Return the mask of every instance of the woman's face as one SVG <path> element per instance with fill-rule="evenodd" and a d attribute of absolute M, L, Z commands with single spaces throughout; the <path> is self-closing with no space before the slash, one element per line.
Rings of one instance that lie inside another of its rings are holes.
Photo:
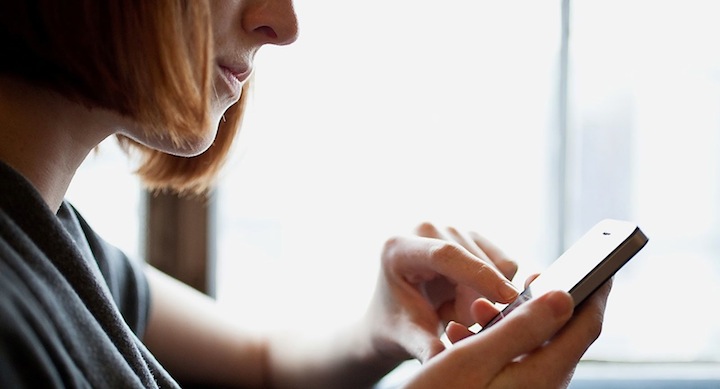
<path fill-rule="evenodd" d="M 285 45 L 295 42 L 298 32 L 297 20 L 293 6 L 293 0 L 210 0 L 215 46 L 215 71 L 213 85 L 215 94 L 212 109 L 213 123 L 219 123 L 224 112 L 240 98 L 242 87 L 252 73 L 254 56 L 260 48 L 266 44 Z"/>
<path fill-rule="evenodd" d="M 152 148 L 180 156 L 194 156 L 207 150 L 215 139 L 220 121 L 226 110 L 240 99 L 243 86 L 253 72 L 253 61 L 256 54 L 261 47 L 268 44 L 286 45 L 295 41 L 298 33 L 297 20 L 293 6 L 293 0 L 210 0 L 214 48 L 211 113 L 210 111 L 211 126 L 204 134 L 204 138 L 180 147 L 167 138 L 147 138 L 144 131 L 133 125 L 126 125 L 124 134 Z"/>

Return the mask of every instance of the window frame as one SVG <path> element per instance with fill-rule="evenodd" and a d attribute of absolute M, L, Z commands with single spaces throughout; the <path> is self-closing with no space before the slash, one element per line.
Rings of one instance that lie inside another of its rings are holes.
<path fill-rule="evenodd" d="M 144 250 L 147 263 L 203 293 L 215 297 L 215 250 L 214 217 L 215 209 L 214 194 L 210 193 L 207 198 L 189 196 L 183 197 L 167 192 L 152 193 L 145 190 L 144 199 L 146 208 Z"/>

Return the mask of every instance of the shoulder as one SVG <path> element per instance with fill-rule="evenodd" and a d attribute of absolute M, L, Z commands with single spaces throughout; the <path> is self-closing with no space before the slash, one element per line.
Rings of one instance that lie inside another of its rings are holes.
<path fill-rule="evenodd" d="M 69 230 L 74 232 L 76 242 L 86 243 L 88 252 L 85 256 L 96 265 L 114 301 L 127 323 L 138 336 L 142 337 L 145 327 L 149 311 L 149 286 L 143 269 L 144 264 L 136 260 L 130 259 L 123 251 L 106 241 L 96 233 L 76 208 L 66 201 L 60 211 L 72 214 L 69 216 L 65 215 L 63 222 Z"/>
<path fill-rule="evenodd" d="M 37 276 L 37 270 L 46 271 L 42 268 L 35 270 L 16 249 L 11 246 L 4 236 L 0 234 L 0 387 L 49 387 L 58 386 L 61 382 L 60 375 L 52 362 L 57 356 L 51 351 L 53 347 L 61 344 L 57 328 L 53 327 L 48 319 L 54 314 L 47 309 L 60 303 L 59 295 L 51 291 L 44 283 L 42 278 Z"/>

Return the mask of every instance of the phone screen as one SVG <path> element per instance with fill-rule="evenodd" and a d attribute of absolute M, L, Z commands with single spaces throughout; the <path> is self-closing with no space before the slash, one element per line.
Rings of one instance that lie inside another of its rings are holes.
<path fill-rule="evenodd" d="M 576 306 L 611 277 L 638 252 L 644 247 L 648 240 L 644 234 L 635 224 L 625 221 L 610 219 L 605 219 L 594 226 L 535 279 L 513 302 L 508 305 L 494 318 L 483 327 L 483 330 L 498 322 L 519 306 L 535 297 L 542 295 L 553 290 L 562 290 L 571 294 Z"/>

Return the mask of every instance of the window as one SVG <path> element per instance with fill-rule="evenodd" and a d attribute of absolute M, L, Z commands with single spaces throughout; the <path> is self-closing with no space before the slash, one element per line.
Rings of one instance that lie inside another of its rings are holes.
<path fill-rule="evenodd" d="M 143 220 L 144 210 L 139 180 L 136 176 L 129 174 L 131 167 L 125 154 L 120 148 L 115 138 L 111 137 L 101 143 L 99 147 L 88 156 L 77 172 L 70 186 L 66 197 L 80 212 L 94 230 L 107 241 L 120 248 L 133 260 L 142 260 L 143 245 Z"/>
<path fill-rule="evenodd" d="M 720 361 L 720 317 L 706 298 L 720 293 L 720 125 L 720 26 L 712 16 L 717 5 L 715 1 L 586 1 L 571 2 L 569 126 L 570 149 L 568 186 L 567 238 L 577 236 L 595 220 L 605 215 L 636 220 L 651 239 L 648 245 L 617 278 L 607 316 L 603 339 L 587 354 L 589 358 L 629 361 Z"/>
<path fill-rule="evenodd" d="M 425 219 L 482 231 L 525 264 L 555 256 L 556 212 L 548 206 L 558 181 L 552 168 L 557 116 L 558 53 L 560 49 L 560 15 L 556 1 L 492 2 L 384 2 L 341 3 L 329 1 L 297 2 L 301 33 L 298 42 L 288 47 L 263 49 L 256 61 L 256 83 L 242 135 L 240 157 L 232 162 L 218 194 L 218 299 L 259 326 L 314 326 L 320 320 L 345 320 L 361 312 L 374 287 L 381 246 L 389 236 L 408 232 Z"/>
<path fill-rule="evenodd" d="M 708 310 L 707 296 L 718 295 L 720 284 L 718 189 L 720 185 L 720 53 L 713 1 L 533 1 L 505 2 L 452 0 L 433 4 L 412 1 L 343 3 L 328 0 L 297 3 L 302 35 L 293 47 L 264 49 L 257 60 L 255 91 L 243 132 L 241 157 L 234 161 L 218 194 L 218 300 L 261 327 L 312 326 L 321 321 L 345 320 L 361 311 L 374 286 L 380 248 L 386 237 L 411 230 L 419 222 L 427 220 L 476 229 L 495 241 L 522 264 L 518 284 L 530 273 L 541 269 L 600 217 L 634 219 L 650 237 L 650 244 L 617 276 L 602 337 L 585 356 L 587 360 L 631 362 L 720 362 L 720 318 Z"/>

